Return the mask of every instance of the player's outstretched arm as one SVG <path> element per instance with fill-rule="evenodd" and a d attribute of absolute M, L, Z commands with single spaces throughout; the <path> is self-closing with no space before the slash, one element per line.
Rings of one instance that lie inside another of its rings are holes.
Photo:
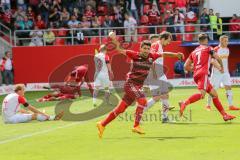
<path fill-rule="evenodd" d="M 118 41 L 116 37 L 116 33 L 114 32 L 110 32 L 109 35 L 110 40 L 111 38 L 113 45 L 114 43 L 116 47 L 115 50 L 122 54 L 126 55 L 126 50 L 124 49 L 120 46 L 120 42 Z"/>
<path fill-rule="evenodd" d="M 49 118 L 49 116 L 42 112 L 37 109 L 36 108 L 36 107 L 29 105 L 27 107 L 28 110 L 32 111 L 32 112 L 37 114 L 41 114 Z"/>
<path fill-rule="evenodd" d="M 220 69 L 222 69 L 220 64 L 213 58 L 212 57 L 211 63 L 212 65 L 220 71 L 222 70 Z"/>
<path fill-rule="evenodd" d="M 192 72 L 193 71 L 192 64 L 192 60 L 191 60 L 188 58 L 185 63 L 184 66 L 184 70 L 188 72 Z"/>
<path fill-rule="evenodd" d="M 184 54 L 180 52 L 176 53 L 172 52 L 164 52 L 162 53 L 163 57 L 168 57 L 173 58 L 184 59 Z"/>

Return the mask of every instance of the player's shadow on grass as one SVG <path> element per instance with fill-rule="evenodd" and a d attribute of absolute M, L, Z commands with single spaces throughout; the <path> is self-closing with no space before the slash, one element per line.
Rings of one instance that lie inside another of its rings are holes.
<path fill-rule="evenodd" d="M 167 140 L 182 140 L 180 139 L 185 140 L 190 140 L 200 138 L 202 137 L 193 137 L 195 136 L 187 137 L 171 137 L 167 136 L 169 137 L 165 137 L 161 136 L 163 137 L 155 136 L 157 137 L 139 137 L 145 139 L 162 140 L 160 141 Z"/>

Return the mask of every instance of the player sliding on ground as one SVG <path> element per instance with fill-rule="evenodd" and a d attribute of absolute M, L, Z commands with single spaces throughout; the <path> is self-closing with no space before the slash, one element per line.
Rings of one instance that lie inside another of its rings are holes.
<path fill-rule="evenodd" d="M 184 58 L 184 56 L 182 53 L 164 52 L 162 48 L 166 46 L 171 43 L 172 37 L 171 33 L 167 32 L 163 32 L 158 36 L 159 35 L 154 35 L 150 37 L 151 43 L 151 48 L 150 52 L 156 54 L 163 55 L 165 56 L 160 57 L 155 61 L 147 79 L 150 90 L 152 94 L 152 98 L 147 102 L 147 107 L 144 109 L 147 110 L 154 105 L 157 101 L 161 100 L 162 104 L 162 123 L 168 123 L 169 121 L 168 116 L 168 112 L 170 108 L 169 103 L 169 84 L 166 75 L 164 74 L 164 70 L 163 63 L 164 57 L 169 57 Z"/>
<path fill-rule="evenodd" d="M 140 46 L 140 52 L 138 52 L 130 50 L 124 50 L 120 47 L 120 43 L 116 41 L 116 36 L 114 32 L 113 32 L 109 34 L 111 38 L 116 45 L 116 49 L 118 52 L 127 56 L 132 60 L 132 64 L 131 71 L 127 74 L 127 78 L 125 83 L 124 86 L 124 91 L 125 93 L 122 99 L 118 105 L 117 105 L 113 111 L 111 111 L 105 119 L 97 123 L 98 133 L 100 138 L 102 137 L 105 127 L 121 113 L 123 113 L 129 105 L 130 106 L 136 99 L 137 103 L 137 107 L 135 113 L 135 120 L 134 125 L 132 131 L 139 134 L 144 134 L 143 130 L 140 127 L 140 123 L 142 116 L 144 108 L 146 107 L 147 101 L 143 92 L 142 89 L 143 84 L 145 80 L 154 61 L 158 58 L 162 56 L 161 54 L 151 53 L 150 52 L 151 43 L 148 41 L 143 41 Z"/>
<path fill-rule="evenodd" d="M 44 121 L 51 120 L 59 120 L 62 118 L 63 114 L 63 112 L 60 112 L 58 115 L 54 116 L 50 116 L 46 114 L 41 112 L 34 107 L 29 104 L 24 97 L 25 89 L 24 85 L 20 84 L 17 84 L 14 89 L 15 93 L 8 94 L 4 99 L 2 105 L 2 115 L 4 123 L 12 124 L 28 122 L 32 120 Z M 23 109 L 20 108 L 20 104 L 21 104 L 27 109 L 33 113 L 28 112 L 27 110 Z"/>
<path fill-rule="evenodd" d="M 188 105 L 197 101 L 204 98 L 206 92 L 212 96 L 212 99 L 215 106 L 219 112 L 222 116 L 225 122 L 226 121 L 231 120 L 235 118 L 235 116 L 230 115 L 226 113 L 218 97 L 218 95 L 214 88 L 212 86 L 208 78 L 210 61 L 212 57 L 216 59 L 220 65 L 220 72 L 223 72 L 223 64 L 221 59 L 215 51 L 209 46 L 208 45 L 208 38 L 207 34 L 200 34 L 198 37 L 199 42 L 200 46 L 195 49 L 190 55 L 187 60 L 184 66 L 185 70 L 188 71 L 192 71 L 193 68 L 193 74 L 194 73 L 193 77 L 196 84 L 200 93 L 193 94 L 193 95 L 183 102 L 179 102 L 180 108 L 180 116 L 182 116 L 185 109 Z M 193 67 L 192 69 L 192 65 L 193 63 Z"/>
<path fill-rule="evenodd" d="M 219 65 L 215 62 L 217 61 L 213 61 L 213 66 L 210 81 L 216 91 L 219 88 L 220 86 L 222 82 L 225 88 L 229 106 L 229 110 L 240 110 L 240 108 L 233 106 L 233 94 L 231 88 L 231 80 L 228 67 L 229 48 L 227 47 L 228 45 L 228 36 L 224 35 L 219 38 L 220 45 L 214 48 L 215 52 L 219 55 L 223 62 L 223 73 L 222 73 L 217 69 Z M 212 99 L 211 96 L 208 96 L 208 99 L 206 108 L 207 110 L 211 110 L 211 103 Z"/>
<path fill-rule="evenodd" d="M 111 68 L 110 59 L 108 55 L 107 54 L 107 50 L 106 45 L 101 45 L 99 49 L 100 52 L 96 54 L 94 58 L 95 64 L 95 76 L 94 85 L 93 100 L 93 104 L 95 108 L 97 106 L 96 101 L 97 96 L 100 88 L 102 86 L 105 91 L 105 99 L 107 103 L 107 104 L 111 104 L 109 100 L 110 96 L 110 87 L 111 83 L 110 78 L 113 79 L 113 73 Z"/>
<path fill-rule="evenodd" d="M 74 67 L 74 68 L 64 80 L 65 82 L 61 84 L 50 84 L 50 87 L 44 87 L 44 88 L 53 90 L 55 91 L 37 100 L 39 102 L 52 101 L 56 101 L 70 99 L 74 99 L 81 96 L 81 86 L 85 80 L 89 88 L 89 90 L 92 96 L 93 90 L 91 84 L 89 83 L 88 70 L 88 65 L 80 65 L 82 66 L 78 66 Z"/>

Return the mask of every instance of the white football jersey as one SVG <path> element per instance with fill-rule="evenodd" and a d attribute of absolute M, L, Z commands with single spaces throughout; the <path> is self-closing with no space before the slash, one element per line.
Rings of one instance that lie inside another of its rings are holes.
<path fill-rule="evenodd" d="M 161 41 L 158 41 L 152 44 L 150 52 L 153 53 L 162 54 L 163 52 L 163 48 L 161 43 L 159 42 Z M 163 65 L 163 57 L 162 56 L 160 57 L 153 62 L 157 64 Z"/>
<path fill-rule="evenodd" d="M 3 118 L 7 118 L 12 116 L 16 114 L 19 110 L 20 108 L 20 104 L 24 104 L 26 103 L 26 99 L 23 97 L 22 97 L 15 93 L 10 93 L 12 94 L 8 94 L 4 99 L 2 105 L 2 112 Z"/>
<path fill-rule="evenodd" d="M 230 48 L 222 48 L 219 46 L 214 49 L 217 54 L 221 57 L 223 63 L 224 73 L 229 73 L 228 65 L 229 49 Z M 217 68 L 213 67 L 213 74 L 221 74 L 221 73 Z"/>
<path fill-rule="evenodd" d="M 103 73 L 108 74 L 107 62 L 108 64 L 109 62 L 109 56 L 104 54 L 105 53 L 101 53 L 101 52 L 97 54 L 96 54 L 94 58 L 95 63 L 95 67 L 96 73 Z"/>

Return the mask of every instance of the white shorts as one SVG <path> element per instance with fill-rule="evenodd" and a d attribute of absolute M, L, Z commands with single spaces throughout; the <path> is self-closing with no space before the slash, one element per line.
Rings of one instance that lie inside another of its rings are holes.
<path fill-rule="evenodd" d="M 105 73 L 104 74 L 100 73 L 95 77 L 94 86 L 95 87 L 104 87 L 102 88 L 110 87 L 111 83 L 111 81 L 109 79 L 109 75 Z"/>
<path fill-rule="evenodd" d="M 151 82 L 149 82 L 149 88 L 152 94 L 152 96 L 155 96 L 165 94 L 169 92 L 169 85 L 168 80 L 165 74 L 161 76 L 158 80 L 154 80 Z"/>
<path fill-rule="evenodd" d="M 32 120 L 32 114 L 22 114 L 18 113 L 10 117 L 5 117 L 4 120 L 5 123 L 14 124 L 19 123 L 23 123 L 28 122 Z"/>
<path fill-rule="evenodd" d="M 231 78 L 229 73 L 224 73 L 222 74 L 213 74 L 210 79 L 211 84 L 213 85 L 214 89 L 218 89 L 220 86 L 222 82 L 224 86 L 231 86 Z"/>

